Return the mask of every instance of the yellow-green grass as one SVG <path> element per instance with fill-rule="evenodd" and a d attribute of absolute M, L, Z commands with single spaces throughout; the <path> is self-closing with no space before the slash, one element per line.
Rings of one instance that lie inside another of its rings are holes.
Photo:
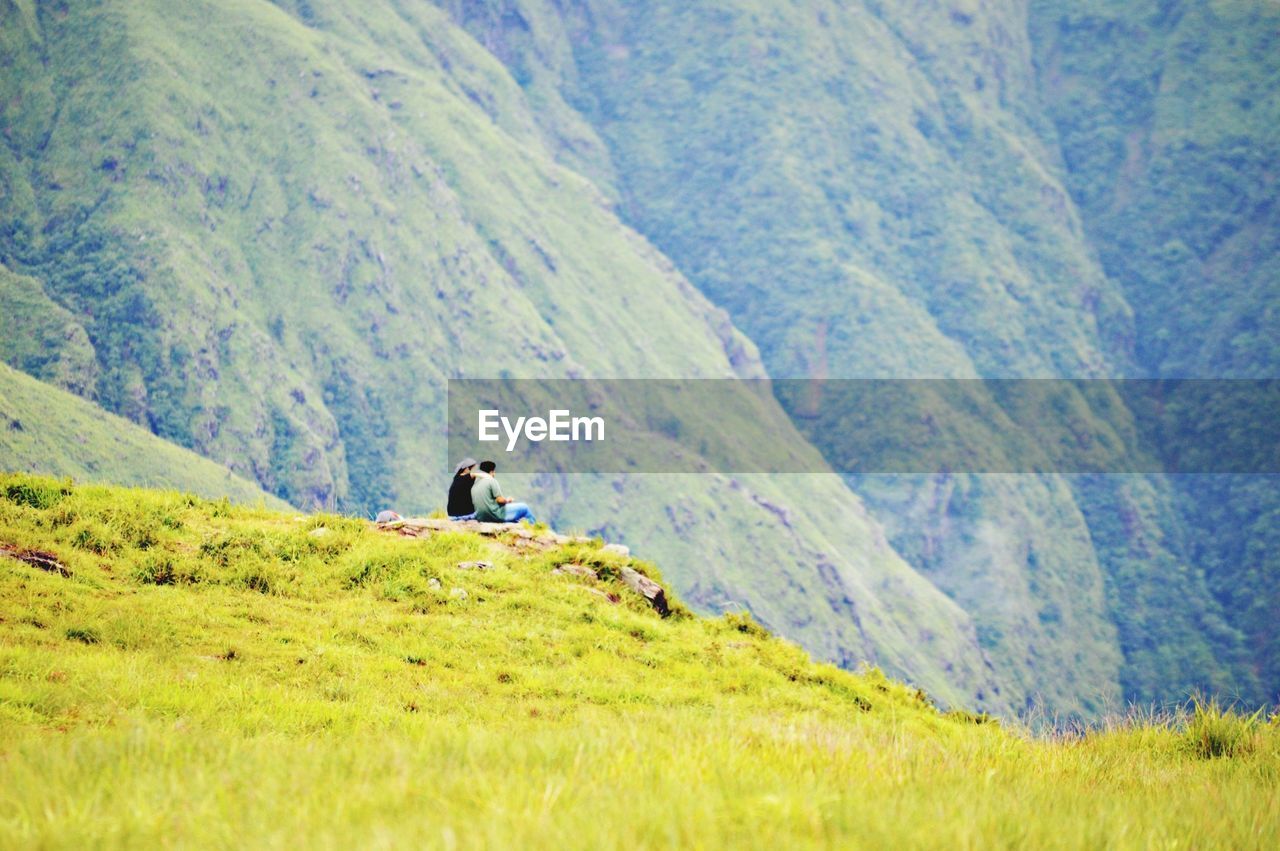
<path fill-rule="evenodd" d="M 820 665 L 744 617 L 696 618 L 680 607 L 664 620 L 610 577 L 626 562 L 660 580 L 655 568 L 586 544 L 532 552 L 469 534 L 445 533 L 417 541 L 334 516 L 300 517 L 168 493 L 85 486 L 21 475 L 0 477 L 0 546 L 54 555 L 63 572 L 0 556 L 0 846 L 569 847 L 1257 847 L 1280 846 L 1280 733 L 1274 724 L 1204 706 L 1186 733 L 1173 723 L 1129 725 L 1072 739 L 1041 739 L 960 713 L 941 714 L 919 692 L 870 670 L 859 675 Z M 595 566 L 601 581 L 551 573 L 565 561 Z M 460 570 L 457 562 L 491 561 L 493 570 Z M 614 604 L 587 588 L 619 596 Z"/>

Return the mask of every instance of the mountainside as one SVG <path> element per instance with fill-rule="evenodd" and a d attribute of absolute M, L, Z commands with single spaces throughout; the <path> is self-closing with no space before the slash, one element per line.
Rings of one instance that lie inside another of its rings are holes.
<path fill-rule="evenodd" d="M 426 510 L 440 504 L 448 465 L 443 453 L 445 380 L 456 376 L 728 376 L 762 374 L 754 347 L 661 254 L 615 217 L 608 195 L 549 155 L 529 101 L 498 62 L 431 5 L 310 3 L 292 10 L 246 0 L 231 4 L 102 3 L 69 11 L 7 3 L 2 29 L 11 70 L 3 76 L 5 226 L 0 229 L 0 262 L 44 290 L 13 315 L 18 332 L 32 337 L 67 321 L 65 356 L 29 367 L 48 381 L 72 371 L 77 392 L 249 477 L 301 508 Z M 543 483 L 532 497 L 556 525 L 603 529 L 667 563 L 692 602 L 706 609 L 743 608 L 825 657 L 852 665 L 867 659 L 926 686 L 944 700 L 1007 710 L 968 615 L 902 561 L 839 480 L 736 482 L 725 476 Z M 801 507 L 811 498 L 844 508 L 835 522 L 820 522 Z"/>
<path fill-rule="evenodd" d="M 210 499 L 224 497 L 241 504 L 258 504 L 285 510 L 289 505 L 207 459 L 161 440 L 137 425 L 107 413 L 80 398 L 37 381 L 0 363 L 0 471 L 20 470 L 87 481 L 100 481 L 184 490 Z"/>
<path fill-rule="evenodd" d="M 1162 3 L 772 4 L 745 0 L 719 5 L 510 2 L 441 4 L 508 67 L 533 99 L 571 105 L 596 132 L 589 150 L 563 143 L 557 155 L 614 189 L 624 218 L 652 240 L 757 343 L 770 375 L 826 377 L 893 376 L 1275 375 L 1267 329 L 1280 308 L 1270 168 L 1275 152 L 1275 7 L 1259 2 L 1228 3 L 1184 14 L 1182 5 Z M 1062 707 L 1116 693 L 1141 701 L 1169 699 L 1197 688 L 1225 689 L 1252 701 L 1276 695 L 1274 632 L 1240 611 L 1232 579 L 1275 606 L 1275 588 L 1256 579 L 1277 574 L 1261 535 L 1280 493 L 1258 480 L 1238 483 L 1235 498 L 1186 496 L 1193 483 L 1154 478 L 972 480 L 955 474 L 934 479 L 858 477 L 849 481 L 887 526 L 895 547 L 974 616 L 985 648 L 1019 695 Z M 1165 260 L 1172 238 L 1226 245 L 1208 278 L 1185 282 Z M 1233 332 L 1235 359 L 1215 355 L 1190 372 L 1152 361 L 1160 339 L 1219 350 Z M 1212 567 L 1244 557 L 1228 581 Z M 1152 156 L 1119 157 L 1119 139 Z M 1230 530 L 1200 526 L 1206 515 L 1224 519 Z M 1116 180 L 1124 205 L 1109 209 Z M 992 426 L 992 452 L 1006 438 Z"/>
<path fill-rule="evenodd" d="M 1044 144 L 1026 27 L 1014 4 L 997 4 L 968 16 L 931 2 L 907 7 L 820 2 L 782 5 L 752 0 L 692 8 L 684 3 L 512 2 L 444 4 L 532 90 L 556 85 L 597 131 L 610 158 L 623 214 L 753 337 L 774 376 L 1108 375 L 1128 361 L 1130 311 L 1090 254 L 1080 221 L 1057 171 L 1057 152 Z"/>
<path fill-rule="evenodd" d="M 819 663 L 742 615 L 694 617 L 673 598 L 664 618 L 620 579 L 631 570 L 662 580 L 656 568 L 591 542 L 553 543 L 534 533 L 488 537 L 451 528 L 413 539 L 353 518 L 238 508 L 185 495 L 61 483 L 29 476 L 0 477 L 0 575 L 0 844 L 9 847 L 231 846 L 337 848 L 357 846 L 577 848 L 911 846 L 977 845 L 1144 848 L 1180 840 L 1197 847 L 1271 848 L 1280 838 L 1275 811 L 1280 722 L 1229 715 L 1210 706 L 1178 719 L 1147 718 L 1057 739 L 1036 739 L 981 714 L 936 709 L 925 694 L 870 669 L 856 674 Z"/>
<path fill-rule="evenodd" d="M 1273 3 L 1236 0 L 1207 4 L 1151 2 L 1120 3 L 1072 0 L 1064 3 L 1033 2 L 1031 20 L 1040 91 L 1066 163 L 1065 180 L 1108 277 L 1119 285 L 1134 312 L 1136 360 L 1151 374 L 1182 377 L 1274 377 L 1280 369 L 1280 180 L 1274 165 L 1280 155 L 1280 9 Z"/>
<path fill-rule="evenodd" d="M 1278 9 L 1263 0 L 1209 3 L 1005 0 L 913 3 L 621 3 L 614 0 L 313 0 L 48 4 L 0 0 L 0 303 L 8 328 L 0 359 L 206 456 L 303 509 L 428 511 L 443 500 L 445 382 L 454 377 L 724 377 L 1275 376 L 1280 280 L 1274 163 L 1280 160 Z M 1041 704 L 1051 711 L 1097 717 L 1112 700 L 1169 701 L 1203 688 L 1257 703 L 1280 694 L 1278 483 L 1256 478 L 974 476 L 958 471 L 936 476 L 546 476 L 508 481 L 558 526 L 601 531 L 664 563 L 675 586 L 701 611 L 748 609 L 772 629 L 847 667 L 868 659 L 950 701 L 1007 712 Z M 779 403 L 764 414 L 802 447 L 802 412 Z M 992 453 L 1007 439 L 995 409 L 987 419 Z M 809 434 L 817 450 L 833 454 L 837 435 Z"/>
<path fill-rule="evenodd" d="M 1041 93 L 1067 162 L 1067 182 L 1105 269 L 1135 309 L 1136 359 L 1147 374 L 1180 377 L 1274 377 L 1280 374 L 1280 218 L 1275 162 L 1280 161 L 1280 7 L 1265 2 L 1173 3 L 1112 3 L 1077 0 L 1066 3 L 1033 3 L 1031 21 Z M 1164 491 L 1174 508 L 1169 526 L 1184 538 L 1186 558 L 1204 571 L 1214 599 L 1222 603 L 1223 626 L 1244 633 L 1244 668 L 1258 677 L 1264 698 L 1280 701 L 1280 549 L 1276 545 L 1280 484 L 1276 477 L 1176 476 Z"/>

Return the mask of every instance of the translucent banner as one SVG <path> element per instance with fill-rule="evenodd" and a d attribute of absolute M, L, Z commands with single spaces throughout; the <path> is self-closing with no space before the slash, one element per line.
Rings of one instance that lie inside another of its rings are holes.
<path fill-rule="evenodd" d="M 1280 473 L 1280 380 L 932 379 L 857 380 L 453 379 L 448 385 L 449 445 L 452 458 L 492 459 L 508 472 L 651 473 L 706 472 L 778 474 L 824 472 L 875 474 L 997 473 L 1103 474 L 1108 473 Z"/>

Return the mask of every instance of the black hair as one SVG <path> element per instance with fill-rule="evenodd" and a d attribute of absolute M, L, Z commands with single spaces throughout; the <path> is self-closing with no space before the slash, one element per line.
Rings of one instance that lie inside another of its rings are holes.
<path fill-rule="evenodd" d="M 479 467 L 482 472 L 489 473 L 493 473 L 496 469 L 496 465 L 494 461 L 490 460 L 487 460 L 480 462 Z"/>

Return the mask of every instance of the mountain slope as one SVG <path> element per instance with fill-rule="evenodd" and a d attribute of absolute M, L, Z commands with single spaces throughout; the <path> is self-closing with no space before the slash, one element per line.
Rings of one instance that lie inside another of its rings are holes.
<path fill-rule="evenodd" d="M 1068 165 L 1067 181 L 1103 265 L 1134 307 L 1138 360 L 1151 374 L 1180 377 L 1273 377 L 1280 368 L 1280 224 L 1274 163 L 1280 154 L 1280 94 L 1276 93 L 1280 76 L 1280 11 L 1271 3 L 1242 0 L 1214 4 L 1118 3 L 1072 0 L 1066 3 L 1031 3 L 1035 56 L 1042 95 Z"/>
<path fill-rule="evenodd" d="M 418 0 L 194 3 L 100 2 L 61 7 L 2 0 L 0 305 L 17 320 L 0 357 L 231 467 L 302 507 L 426 509 L 440 502 L 445 379 L 460 376 L 913 376 L 1270 374 L 1277 300 L 1270 162 L 1275 159 L 1274 8 L 1251 0 L 1214 4 L 1069 2 L 719 4 Z M 513 481 L 558 524 L 603 531 L 669 563 L 673 579 L 702 610 L 747 607 L 776 630 L 845 665 L 870 658 L 951 698 L 1095 716 L 1110 698 L 1167 701 L 1204 687 L 1258 702 L 1279 689 L 1272 526 L 1280 491 L 1260 481 L 946 477 L 757 480 L 731 476 Z"/>
<path fill-rule="evenodd" d="M 94 357 L 76 390 L 171 440 L 227 464 L 302 508 L 429 510 L 443 497 L 445 381 L 457 376 L 727 376 L 763 374 L 754 347 L 657 250 L 618 219 L 608 194 L 552 157 L 530 102 L 502 65 L 431 4 L 238 3 L 105 2 L 63 10 L 7 2 L 1 27 L 14 72 L 0 80 L 6 136 L 0 262 L 44 290 L 40 328 L 68 314 L 83 330 Z M 605 480 L 543 483 L 531 496 L 557 525 L 610 530 L 639 549 L 671 561 L 682 588 L 708 590 L 689 596 L 699 606 L 747 606 L 780 632 L 848 665 L 867 658 L 927 686 L 943 699 L 1005 709 L 968 616 L 894 554 L 850 491 L 832 475 L 803 490 L 783 480 L 738 489 L 724 476 L 630 481 L 622 493 Z M 679 531 L 668 508 L 713 500 L 715 515 L 695 512 Z M 811 498 L 844 508 L 835 522 L 820 523 L 803 509 Z"/>
<path fill-rule="evenodd" d="M 1123 4 L 1074 0 L 1068 3 L 1031 3 L 1031 23 L 1041 94 L 1068 165 L 1067 182 L 1104 267 L 1134 307 L 1138 362 L 1147 374 L 1177 377 L 1276 377 L 1280 372 L 1280 213 L 1276 203 L 1276 162 L 1280 157 L 1280 8 L 1262 1 L 1195 4 L 1140 2 Z M 1261 699 L 1280 699 L 1279 556 L 1274 542 L 1280 487 L 1275 477 L 1177 476 L 1163 488 L 1172 523 L 1186 539 L 1186 556 L 1206 573 L 1211 602 L 1219 602 L 1224 624 L 1214 632 L 1241 631 L 1246 666 L 1262 683 Z"/>
<path fill-rule="evenodd" d="M 184 490 L 211 499 L 225 497 L 242 504 L 260 503 L 278 509 L 288 509 L 287 504 L 213 462 L 161 440 L 137 425 L 107 413 L 80 398 L 47 385 L 0 363 L 0 471 L 20 470 L 87 481 L 100 481 Z"/>
<path fill-rule="evenodd" d="M 229 508 L 176 494 L 93 487 L 62 490 L 55 481 L 0 475 L 0 540 L 53 555 L 68 576 L 0 553 L 0 810 L 0 844 L 19 847 L 245 846 L 550 847 L 554 848 L 936 846 L 965 841 L 1023 846 L 1146 848 L 1176 838 L 1204 847 L 1269 848 L 1280 839 L 1272 778 L 1280 761 L 1280 728 L 1204 712 L 1188 729 L 1137 724 L 1062 740 L 1034 739 L 967 712 L 941 713 L 920 693 L 872 670 L 858 675 L 823 665 L 739 615 L 705 620 L 679 611 L 664 620 L 613 577 L 625 565 L 659 576 L 654 568 L 582 543 L 539 551 L 456 531 L 413 540 L 347 518 Z M 484 559 L 491 569 L 460 569 L 459 563 Z M 1207 733 L 1221 753 L 1208 760 Z"/>
<path fill-rule="evenodd" d="M 1063 99 L 1061 116 L 1044 102 L 1044 32 L 1056 6 L 1018 2 L 951 4 L 810 3 L 781 6 L 748 0 L 704 8 L 675 3 L 624 4 L 599 0 L 552 4 L 535 0 L 440 4 L 509 67 L 533 100 L 571 105 L 592 129 L 585 144 L 561 144 L 556 154 L 615 190 L 624 216 L 668 255 L 759 344 L 766 368 L 775 376 L 1121 376 L 1135 371 L 1148 334 L 1133 312 L 1159 316 L 1184 290 L 1164 278 L 1159 301 L 1107 274 L 1087 206 L 1078 206 L 1081 156 L 1096 147 L 1097 136 L 1059 137 L 1062 121 L 1097 121 L 1095 105 Z M 1223 599 L 1214 599 L 1167 481 L 974 480 L 953 474 L 938 481 L 907 477 L 849 480 L 891 531 L 892 544 L 975 617 L 985 644 L 1018 698 L 1091 713 L 1109 694 L 1142 701 L 1175 699 L 1197 688 L 1221 688 L 1261 700 L 1238 632 L 1224 624 Z M 1152 58 L 1109 30 L 1103 50 L 1085 27 L 1079 30 L 1077 64 L 1149 72 Z M 1207 191 L 1185 201 L 1202 211 L 1201 230 L 1231 207 L 1230 198 Z M 1241 86 L 1266 78 L 1256 45 L 1234 65 Z M 1102 73 L 1077 88 L 1087 100 L 1130 89 Z M 1232 18 L 1256 40 L 1266 32 L 1265 16 L 1238 4 Z M 1200 47 L 1207 54 L 1231 53 L 1226 19 L 1209 21 L 1218 41 Z M 1205 116 L 1235 95 L 1225 88 L 1197 95 Z M 1239 135 L 1238 146 L 1266 148 L 1263 128 Z M 1169 4 L 1140 4 L 1108 15 L 1152 15 Z M 545 135 L 560 140 L 561 109 L 547 111 Z M 1116 220 L 1102 227 L 1127 239 L 1145 229 Z M 1271 293 L 1266 265 L 1251 289 Z M 1192 166 L 1208 180 L 1214 172 L 1206 159 Z M 1165 205 L 1160 215 L 1181 216 L 1182 204 Z M 1004 437 L 993 426 L 989 442 L 997 452 Z M 1182 91 L 1165 98 L 1173 109 L 1184 102 Z M 1267 294 L 1262 315 L 1270 316 L 1276 299 Z M 1196 315 L 1220 316 L 1204 304 Z M 1063 669 L 1080 678 L 1064 684 Z"/>

